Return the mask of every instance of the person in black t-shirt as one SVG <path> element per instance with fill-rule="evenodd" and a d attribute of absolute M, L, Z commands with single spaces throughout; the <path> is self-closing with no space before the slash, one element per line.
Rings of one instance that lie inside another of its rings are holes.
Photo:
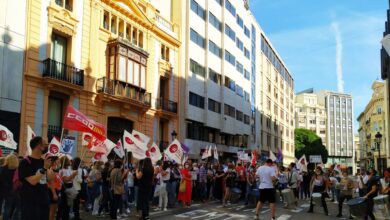
<path fill-rule="evenodd" d="M 154 169 L 150 158 L 145 158 L 143 162 L 143 165 L 137 169 L 136 174 L 137 179 L 139 179 L 139 194 L 138 192 L 139 200 L 140 204 L 139 204 L 142 211 L 142 216 L 139 220 L 144 220 L 149 219 L 149 200 L 151 193 L 153 185 Z"/>
<path fill-rule="evenodd" d="M 44 160 L 40 157 L 47 152 L 47 145 L 43 141 L 42 137 L 36 136 L 30 141 L 30 145 L 32 150 L 32 154 L 21 161 L 19 168 L 19 176 L 22 183 L 22 186 L 20 190 L 21 200 L 21 212 L 23 220 L 30 220 L 34 219 L 38 220 L 47 220 L 49 216 L 49 193 L 47 185 L 47 179 L 53 178 L 53 172 L 48 171 L 52 163 L 51 159 L 48 158 Z"/>
<path fill-rule="evenodd" d="M 373 213 L 374 205 L 373 198 L 377 196 L 379 187 L 378 179 L 376 177 L 377 171 L 373 169 L 370 169 L 368 173 L 369 177 L 367 184 L 367 192 L 365 196 L 362 198 L 365 198 L 367 201 L 367 214 L 364 219 L 368 219 L 369 216 L 372 220 L 374 220 L 376 219 Z"/>

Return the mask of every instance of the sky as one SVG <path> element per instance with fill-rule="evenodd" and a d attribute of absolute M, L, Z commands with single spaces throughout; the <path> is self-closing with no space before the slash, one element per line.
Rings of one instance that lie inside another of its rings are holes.
<path fill-rule="evenodd" d="M 295 82 L 295 93 L 312 87 L 317 91 L 323 89 L 343 92 L 352 94 L 354 102 L 354 131 L 358 129 L 357 117 L 364 109 L 372 94 L 371 86 L 374 81 L 380 78 L 380 40 L 382 39 L 388 6 L 388 0 L 327 0 L 323 1 L 317 0 L 250 0 L 250 9 L 256 18 L 292 74 Z"/>

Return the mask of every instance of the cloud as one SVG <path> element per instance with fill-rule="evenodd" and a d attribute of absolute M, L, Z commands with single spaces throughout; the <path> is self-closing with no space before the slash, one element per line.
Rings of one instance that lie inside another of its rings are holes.
<path fill-rule="evenodd" d="M 335 35 L 336 45 L 336 66 L 337 82 L 337 86 L 338 92 L 344 92 L 343 70 L 342 65 L 342 56 L 343 46 L 340 29 L 339 30 L 339 25 L 337 22 L 333 22 L 331 25 Z"/>

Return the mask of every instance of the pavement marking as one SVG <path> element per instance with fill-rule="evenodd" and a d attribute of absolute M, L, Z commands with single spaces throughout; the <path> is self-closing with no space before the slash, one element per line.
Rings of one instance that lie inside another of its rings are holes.
<path fill-rule="evenodd" d="M 309 208 L 310 206 L 310 204 L 302 204 L 301 207 L 304 208 Z"/>
<path fill-rule="evenodd" d="M 266 213 L 270 211 L 270 209 L 266 209 L 266 210 L 261 211 L 261 215 L 262 214 Z"/>
<path fill-rule="evenodd" d="M 284 214 L 280 216 L 276 219 L 279 220 L 287 220 L 291 218 L 291 215 L 288 215 Z"/>
<path fill-rule="evenodd" d="M 298 213 L 302 211 L 304 209 L 300 208 L 298 208 L 290 210 L 291 212 Z"/>

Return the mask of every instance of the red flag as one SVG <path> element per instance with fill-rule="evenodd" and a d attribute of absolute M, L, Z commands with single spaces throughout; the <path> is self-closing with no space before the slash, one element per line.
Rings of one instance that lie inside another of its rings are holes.
<path fill-rule="evenodd" d="M 72 107 L 73 106 L 69 105 L 64 116 L 63 124 L 63 128 L 66 129 L 78 131 L 83 132 L 88 132 L 100 140 L 103 141 L 106 139 L 105 135 L 106 131 L 105 126 L 90 119 L 80 112 Z"/>

